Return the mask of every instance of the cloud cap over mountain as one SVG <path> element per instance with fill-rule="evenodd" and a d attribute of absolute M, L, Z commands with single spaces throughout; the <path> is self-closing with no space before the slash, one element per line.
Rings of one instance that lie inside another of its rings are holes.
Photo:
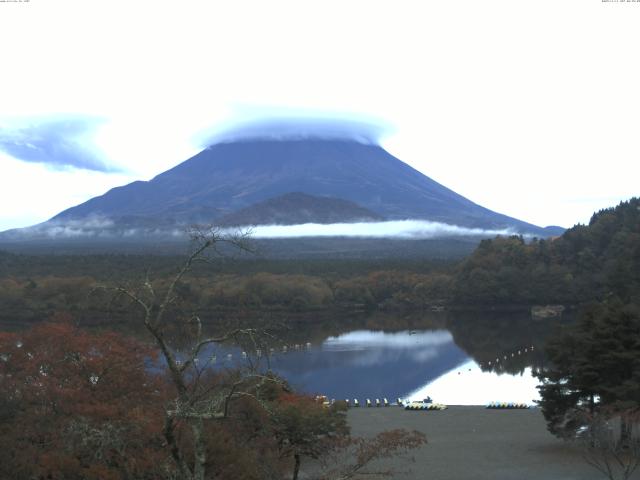
<path fill-rule="evenodd" d="M 200 142 L 205 147 L 220 143 L 224 143 L 253 140 L 300 140 L 307 139 L 348 140 L 364 144 L 379 145 L 382 138 L 392 133 L 393 129 L 390 124 L 379 119 L 354 114 L 321 112 L 316 111 L 308 112 L 297 110 L 286 110 L 278 109 L 273 112 L 263 109 L 251 109 L 247 112 L 241 111 L 237 114 L 238 120 L 233 120 L 219 126 L 215 131 L 200 135 Z"/>

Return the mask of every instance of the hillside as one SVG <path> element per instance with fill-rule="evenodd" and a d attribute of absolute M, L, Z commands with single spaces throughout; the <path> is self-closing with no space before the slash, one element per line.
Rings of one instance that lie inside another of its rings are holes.
<path fill-rule="evenodd" d="M 454 297 L 456 303 L 499 304 L 562 303 L 569 304 L 598 300 L 614 295 L 625 301 L 640 302 L 640 198 L 634 198 L 615 207 L 603 210 L 593 215 L 588 225 L 576 225 L 557 238 L 549 240 L 544 239 L 527 242 L 521 237 L 499 238 L 482 241 L 474 253 L 461 264 L 456 274 Z"/>
<path fill-rule="evenodd" d="M 336 198 L 320 197 L 298 192 L 292 192 L 254 204 L 222 217 L 217 223 L 223 226 L 276 225 L 291 225 L 309 223 L 329 224 L 334 223 L 347 223 L 367 221 L 379 221 L 385 219 L 380 215 L 375 213 L 352 202 Z"/>

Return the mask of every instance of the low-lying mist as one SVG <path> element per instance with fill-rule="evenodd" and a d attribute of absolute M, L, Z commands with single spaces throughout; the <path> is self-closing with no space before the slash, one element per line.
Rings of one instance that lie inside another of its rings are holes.
<path fill-rule="evenodd" d="M 251 228 L 252 236 L 256 238 L 288 238 L 311 237 L 357 237 L 380 238 L 422 239 L 457 236 L 484 236 L 511 235 L 517 233 L 511 229 L 499 229 L 491 230 L 476 228 L 471 228 L 448 224 L 423 220 L 401 220 L 395 221 L 322 224 L 311 223 L 296 225 L 258 225 Z"/>
<path fill-rule="evenodd" d="M 492 237 L 500 235 L 512 235 L 518 233 L 511 229 L 490 229 L 472 228 L 424 220 L 401 220 L 397 221 L 364 222 L 324 224 L 311 223 L 292 225 L 259 225 L 224 228 L 220 230 L 222 234 L 232 234 L 238 232 L 249 232 L 251 237 L 258 239 L 280 239 L 314 237 L 384 238 L 393 239 L 429 239 L 449 237 Z M 178 240 L 188 238 L 189 225 L 155 225 L 147 220 L 144 225 L 137 226 L 130 223 L 125 225 L 105 217 L 90 217 L 80 220 L 50 221 L 30 227 L 3 232 L 0 238 L 9 239 L 49 239 L 54 240 L 87 238 L 104 239 L 143 240 L 150 237 L 155 239 Z"/>

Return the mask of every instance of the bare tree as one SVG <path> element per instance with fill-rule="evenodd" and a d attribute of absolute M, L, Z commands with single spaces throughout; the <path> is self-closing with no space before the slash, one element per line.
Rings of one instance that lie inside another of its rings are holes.
<path fill-rule="evenodd" d="M 640 466 L 640 418 L 637 412 L 624 411 L 607 414 L 601 413 L 586 416 L 582 426 L 579 430 L 577 440 L 581 444 L 583 457 L 588 464 L 599 471 L 610 480 L 628 480 Z"/>
<path fill-rule="evenodd" d="M 223 419 L 229 415 L 229 406 L 232 399 L 248 396 L 259 399 L 260 386 L 266 382 L 277 381 L 273 377 L 260 374 L 254 361 L 247 357 L 247 368 L 237 370 L 222 381 L 210 381 L 211 359 L 203 360 L 202 355 L 208 347 L 225 342 L 249 343 L 255 346 L 254 351 L 260 351 L 260 332 L 251 328 L 235 329 L 218 336 L 207 336 L 203 334 L 202 321 L 196 312 L 184 312 L 178 291 L 182 281 L 198 263 L 206 262 L 229 251 L 238 252 L 250 251 L 247 232 L 229 235 L 215 228 L 195 228 L 190 232 L 193 245 L 191 252 L 175 274 L 164 285 L 160 287 L 150 279 L 148 271 L 142 283 L 131 286 L 103 287 L 129 299 L 142 313 L 143 325 L 159 349 L 171 383 L 175 391 L 175 398 L 165 409 L 163 434 L 176 467 L 175 477 L 185 480 L 205 480 L 206 466 L 212 460 L 207 456 L 205 422 Z M 187 425 L 191 435 L 192 458 L 188 458 L 178 434 L 180 425 Z M 182 341 L 186 347 L 178 350 L 171 345 L 171 332 L 177 328 L 187 337 Z"/>
<path fill-rule="evenodd" d="M 422 446 L 427 443 L 425 435 L 421 432 L 414 430 L 396 429 L 381 432 L 372 438 L 352 437 L 346 437 L 340 442 L 336 442 L 335 448 L 321 459 L 322 471 L 315 477 L 319 480 L 346 480 L 356 478 L 367 478 L 392 477 L 397 474 L 406 472 L 400 472 L 389 466 L 379 465 L 380 461 L 396 458 L 402 458 L 405 462 L 414 461 L 413 457 L 408 456 L 409 452 Z"/>

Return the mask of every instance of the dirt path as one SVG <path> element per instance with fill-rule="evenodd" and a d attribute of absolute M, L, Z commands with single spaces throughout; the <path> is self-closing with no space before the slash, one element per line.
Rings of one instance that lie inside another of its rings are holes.
<path fill-rule="evenodd" d="M 606 478 L 584 462 L 578 449 L 557 439 L 547 432 L 543 417 L 539 409 L 521 410 L 489 410 L 482 407 L 455 406 L 443 411 L 406 411 L 399 407 L 350 409 L 349 418 L 353 435 L 369 436 L 384 430 L 396 428 L 416 429 L 426 433 L 429 444 L 412 453 L 416 463 L 394 460 L 392 465 L 399 470 L 412 470 L 408 473 L 394 475 L 393 479 L 477 480 L 601 480 Z M 640 472 L 636 472 L 634 479 L 640 479 Z"/>

